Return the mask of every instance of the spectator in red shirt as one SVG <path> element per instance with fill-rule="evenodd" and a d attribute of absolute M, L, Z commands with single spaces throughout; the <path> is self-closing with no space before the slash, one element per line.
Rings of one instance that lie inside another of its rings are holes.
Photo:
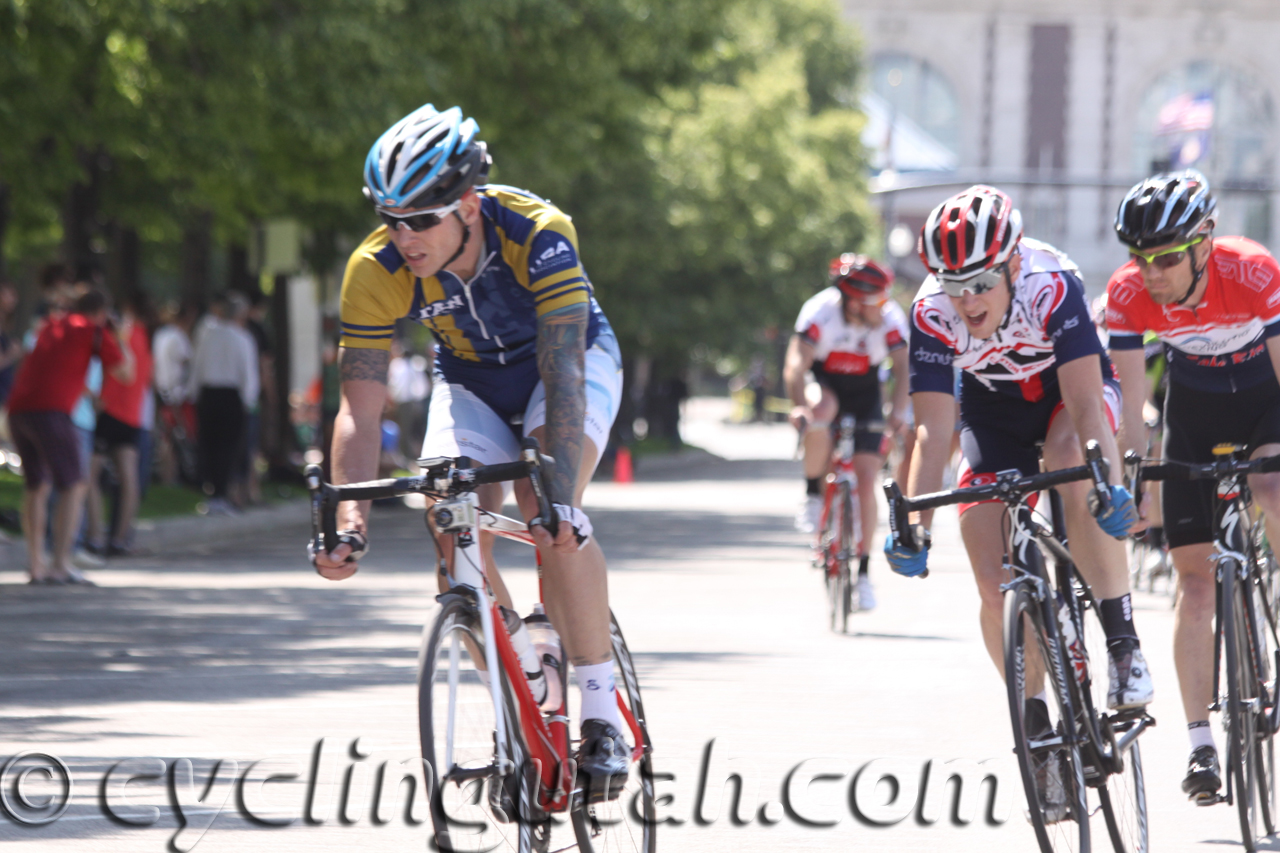
<path fill-rule="evenodd" d="M 104 374 L 101 402 L 94 433 L 94 452 L 90 466 L 87 498 L 88 518 L 88 540 L 91 546 L 101 545 L 103 519 L 101 490 L 98 486 L 102 470 L 109 457 L 113 462 L 119 484 L 118 506 L 115 513 L 115 527 L 105 548 L 97 551 L 109 557 L 129 555 L 140 495 L 139 442 L 142 430 L 144 397 L 151 391 L 152 373 L 152 354 L 145 319 L 149 312 L 144 293 L 134 292 L 126 301 L 119 329 L 120 340 L 131 350 L 135 366 L 132 382 L 124 382 L 111 373 Z"/>
<path fill-rule="evenodd" d="M 134 361 L 131 350 L 122 348 L 107 320 L 106 295 L 94 288 L 77 299 L 68 315 L 51 314 L 41 329 L 34 346 L 20 366 L 9 401 L 11 435 L 23 462 L 25 485 L 22 520 L 29 557 L 30 582 L 36 584 L 89 583 L 71 564 L 71 548 L 78 528 L 87 483 L 81 462 L 77 436 L 70 414 L 84 389 L 84 378 L 91 358 L 97 354 L 106 373 L 125 383 L 133 381 Z M 49 494 L 55 486 L 61 494 L 54 514 L 52 562 L 45 564 L 44 535 Z"/>

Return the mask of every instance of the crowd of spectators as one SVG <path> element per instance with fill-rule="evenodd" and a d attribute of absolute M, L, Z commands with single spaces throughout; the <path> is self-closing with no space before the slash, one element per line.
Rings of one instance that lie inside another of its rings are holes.
<path fill-rule="evenodd" d="M 264 323 L 267 304 L 262 294 L 230 291 L 214 297 L 204 311 L 192 300 L 155 309 L 145 292 L 129 293 L 116 307 L 101 286 L 74 279 L 62 265 L 50 265 L 40 275 L 39 303 L 24 335 L 14 329 L 20 294 L 11 283 L 0 281 L 0 404 L 6 417 L 0 423 L 0 437 L 16 452 L 0 458 L 20 462 L 24 489 L 20 515 L 31 584 L 93 584 L 80 569 L 102 567 L 107 559 L 138 554 L 135 537 L 139 507 L 151 481 L 202 489 L 205 499 L 198 509 L 209 515 L 233 515 L 259 499 L 258 473 L 264 437 L 276 434 L 271 418 L 276 415 L 273 352 Z M 384 468 L 410 467 L 425 429 L 430 366 L 425 357 L 406 352 L 397 341 L 390 367 L 384 427 Z M 316 414 L 307 444 L 318 444 L 333 413 L 325 404 L 327 385 L 336 385 L 336 366 L 329 357 L 312 393 L 299 396 L 302 407 Z"/>

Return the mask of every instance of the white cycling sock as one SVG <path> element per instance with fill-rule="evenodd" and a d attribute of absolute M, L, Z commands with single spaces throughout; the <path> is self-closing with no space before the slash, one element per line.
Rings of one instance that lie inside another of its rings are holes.
<path fill-rule="evenodd" d="M 1205 721 L 1199 721 L 1188 724 L 1188 733 L 1192 750 L 1194 750 L 1202 746 L 1207 746 L 1214 747 L 1216 752 L 1216 745 L 1213 738 L 1212 728 L 1207 720 Z"/>
<path fill-rule="evenodd" d="M 582 666 L 575 666 L 575 675 L 581 697 L 580 720 L 597 719 L 606 721 L 622 732 L 623 724 L 617 704 L 617 700 L 613 660 L 598 664 Z"/>

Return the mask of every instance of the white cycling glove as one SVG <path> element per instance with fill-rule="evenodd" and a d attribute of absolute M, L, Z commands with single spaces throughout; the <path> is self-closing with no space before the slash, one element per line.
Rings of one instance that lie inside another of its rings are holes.
<path fill-rule="evenodd" d="M 573 528 L 578 544 L 578 550 L 582 549 L 590 539 L 593 528 L 587 515 L 579 508 L 556 503 L 552 505 L 561 521 L 568 521 Z M 539 516 L 530 522 L 530 526 L 537 525 L 547 526 Z M 557 531 L 549 531 L 554 537 Z"/>

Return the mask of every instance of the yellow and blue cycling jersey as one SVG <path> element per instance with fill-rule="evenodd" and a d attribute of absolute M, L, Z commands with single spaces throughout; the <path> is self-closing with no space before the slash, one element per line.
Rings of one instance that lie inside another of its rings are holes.
<path fill-rule="evenodd" d="M 587 347 L 600 340 L 616 353 L 612 331 L 593 295 L 592 287 L 579 259 L 576 232 L 569 217 L 547 201 L 525 191 L 498 185 L 478 187 L 484 245 L 476 274 L 467 282 L 447 270 L 425 279 L 416 277 L 408 268 L 384 225 L 373 231 L 353 253 L 347 266 L 341 294 L 341 346 L 348 348 L 389 350 L 397 319 L 409 318 L 430 328 L 438 346 L 437 366 L 446 381 L 465 385 L 506 418 L 522 410 L 539 378 L 535 359 L 538 318 L 557 309 L 582 304 L 589 306 Z"/>

